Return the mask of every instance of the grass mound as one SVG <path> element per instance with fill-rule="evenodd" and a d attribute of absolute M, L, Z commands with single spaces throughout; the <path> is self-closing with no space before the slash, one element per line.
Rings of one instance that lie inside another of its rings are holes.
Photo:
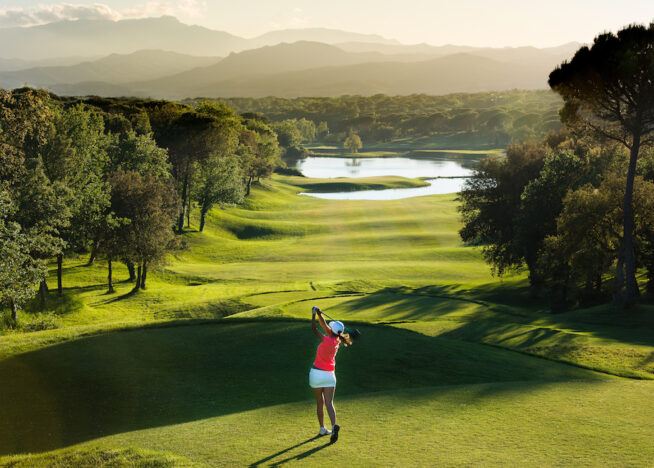
<path fill-rule="evenodd" d="M 197 420 L 305 399 L 310 393 L 306 379 L 318 344 L 307 322 L 249 321 L 208 325 L 139 330 L 91 337 L 46 348 L 0 361 L 0 375 L 12 375 L 11 385 L 0 386 L 0 421 L 0 454 L 50 450 L 106 435 Z M 339 351 L 339 395 L 354 395 L 384 389 L 402 389 L 427 386 L 534 380 L 602 379 L 606 377 L 572 367 L 484 346 L 436 338 L 399 329 L 360 325 L 363 337 L 355 347 Z"/>

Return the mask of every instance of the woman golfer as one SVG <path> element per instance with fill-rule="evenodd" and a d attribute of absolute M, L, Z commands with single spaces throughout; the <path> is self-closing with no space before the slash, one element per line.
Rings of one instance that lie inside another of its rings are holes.
<path fill-rule="evenodd" d="M 320 427 L 318 436 L 331 434 L 330 444 L 337 441 L 340 427 L 336 423 L 336 416 L 333 401 L 336 383 L 335 371 L 335 359 L 340 343 L 351 344 L 349 338 L 344 332 L 345 328 L 341 321 L 332 321 L 327 325 L 322 315 L 322 311 L 317 307 L 312 307 L 312 331 L 322 341 L 318 347 L 315 360 L 309 374 L 309 382 L 315 395 L 317 407 L 317 416 Z M 327 430 L 324 426 L 324 419 L 323 406 L 326 406 L 332 426 L 332 431 Z M 326 335 L 319 331 L 316 324 L 316 314 L 320 324 Z"/>

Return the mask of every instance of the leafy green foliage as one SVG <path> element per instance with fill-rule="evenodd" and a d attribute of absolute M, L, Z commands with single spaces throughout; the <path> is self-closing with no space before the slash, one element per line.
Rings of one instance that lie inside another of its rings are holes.
<path fill-rule="evenodd" d="M 170 164 L 168 160 L 168 154 L 165 149 L 158 147 L 156 143 L 150 134 L 140 134 L 130 129 L 126 134 L 112 145 L 109 150 L 110 161 L 109 165 L 111 173 L 118 170 L 127 171 L 135 171 L 142 175 L 150 174 L 157 178 L 166 178 L 170 176 Z"/>
<path fill-rule="evenodd" d="M 522 201 L 522 193 L 529 183 L 537 178 L 544 164 L 547 148 L 532 143 L 511 145 L 507 150 L 506 158 L 491 157 L 481 160 L 473 176 L 467 180 L 461 195 L 462 204 L 460 208 L 464 224 L 460 232 L 461 237 L 465 242 L 483 244 L 484 256 L 498 275 L 503 275 L 506 271 L 521 267 L 525 259 L 516 234 L 517 221 Z"/>
<path fill-rule="evenodd" d="M 354 133 L 351 133 L 344 142 L 344 147 L 348 149 L 353 153 L 357 153 L 359 149 L 361 149 L 363 145 L 360 136 Z"/>
<path fill-rule="evenodd" d="M 119 171 L 111 176 L 109 180 L 111 187 L 111 208 L 116 217 L 122 220 L 130 220 L 117 227 L 120 243 L 123 247 L 124 256 L 129 260 L 138 265 L 139 271 L 136 288 L 145 288 L 144 271 L 149 264 L 163 259 L 165 254 L 175 247 L 174 236 L 172 229 L 175 217 L 179 209 L 179 200 L 175 190 L 168 182 L 156 178 L 148 173 L 144 176 L 132 171 L 125 172 Z"/>
<path fill-rule="evenodd" d="M 198 165 L 192 185 L 194 191 L 193 195 L 200 205 L 200 232 L 203 232 L 207 213 L 217 204 L 236 204 L 242 202 L 244 195 L 243 175 L 236 156 L 225 156 L 215 153 Z"/>
<path fill-rule="evenodd" d="M 46 275 L 45 264 L 31 256 L 33 239 L 21 232 L 20 224 L 10 221 L 16 210 L 6 191 L 0 191 L 0 305 L 11 307 L 13 325 L 16 325 L 18 310 L 37 293 L 34 288 Z"/>

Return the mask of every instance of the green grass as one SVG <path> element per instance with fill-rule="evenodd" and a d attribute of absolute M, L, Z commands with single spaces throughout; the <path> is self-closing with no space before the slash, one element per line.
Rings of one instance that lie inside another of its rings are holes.
<path fill-rule="evenodd" d="M 115 468 L 122 467 L 145 468 L 163 468 L 186 467 L 195 466 L 191 461 L 169 454 L 134 448 L 122 449 L 102 449 L 96 448 L 77 450 L 61 450 L 56 452 L 36 455 L 22 455 L 7 457 L 0 461 L 0 467 L 13 468 L 47 468 L 90 467 Z"/>
<path fill-rule="evenodd" d="M 396 176 L 383 176 L 359 178 L 311 178 L 291 176 L 280 176 L 280 180 L 284 182 L 301 188 L 308 192 L 347 192 L 365 190 L 378 190 L 398 188 L 410 188 L 430 185 L 419 179 L 413 179 Z"/>
<path fill-rule="evenodd" d="M 401 157 L 406 156 L 408 152 L 386 151 L 372 151 L 362 150 L 355 153 L 345 150 L 339 150 L 335 148 L 315 147 L 317 148 L 310 148 L 309 156 L 320 157 L 332 157 L 348 159 L 354 158 L 358 159 L 365 158 L 378 158 Z"/>
<path fill-rule="evenodd" d="M 87 267 L 85 258 L 70 258 L 65 261 L 63 298 L 51 292 L 45 313 L 34 307 L 20 315 L 23 320 L 54 316 L 59 328 L 30 333 L 10 332 L 0 337 L 0 393 L 0 466 L 232 466 L 293 464 L 315 466 L 330 457 L 352 466 L 405 466 L 464 465 L 485 466 L 612 465 L 648 466 L 654 454 L 650 438 L 654 425 L 654 307 L 643 305 L 631 316 L 620 316 L 605 306 L 550 316 L 545 303 L 529 299 L 525 277 L 521 273 L 501 280 L 492 277 L 478 250 L 460 243 L 456 196 L 442 195 L 387 201 L 328 201 L 297 195 L 313 184 L 322 191 L 342 190 L 343 183 L 360 190 L 370 184 L 417 184 L 416 179 L 322 180 L 279 176 L 256 186 L 244 206 L 211 211 L 204 233 L 189 230 L 184 237 L 188 246 L 149 274 L 147 290 L 133 295 L 123 266 L 115 265 L 116 293 L 106 294 L 104 262 Z M 317 429 L 307 374 L 317 345 L 308 324 L 312 304 L 362 331 L 362 340 L 338 353 L 337 409 L 343 430 L 340 443 L 332 447 L 313 437 Z"/>

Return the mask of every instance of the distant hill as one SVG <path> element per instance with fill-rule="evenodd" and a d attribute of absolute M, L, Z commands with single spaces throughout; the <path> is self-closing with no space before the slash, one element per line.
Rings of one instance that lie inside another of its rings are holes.
<path fill-rule="evenodd" d="M 100 57 L 112 54 L 128 54 L 139 50 L 152 49 L 165 50 L 194 56 L 225 56 L 231 53 L 284 42 L 313 41 L 329 44 L 339 42 L 376 42 L 382 44 L 394 44 L 398 42 L 375 35 L 368 35 L 328 29 L 296 29 L 273 31 L 252 39 L 247 39 L 224 32 L 197 26 L 183 24 L 174 17 L 164 16 L 159 18 L 129 19 L 119 21 L 103 20 L 86 20 L 64 21 L 29 27 L 0 28 L 0 58 L 27 61 L 39 60 L 62 56 Z M 4 70 L 14 69 L 14 63 Z M 0 59 L 0 70 L 4 69 Z"/>
<path fill-rule="evenodd" d="M 91 81 L 104 82 L 115 84 L 125 83 L 142 80 L 150 80 L 219 62 L 222 58 L 216 57 L 199 57 L 158 50 L 144 50 L 125 55 L 113 54 L 98 60 L 85 62 L 70 66 L 38 67 L 11 72 L 0 72 L 0 87 L 11 88 L 21 86 L 26 83 L 31 86 L 48 88 L 57 85 L 73 85 L 79 83 Z"/>
<path fill-rule="evenodd" d="M 14 58 L 0 58 L 0 72 L 21 70 L 29 68 L 53 66 L 68 66 L 78 64 L 87 61 L 96 60 L 101 57 L 93 57 L 72 56 L 68 57 L 58 57 L 36 60 L 26 60 Z"/>
<path fill-rule="evenodd" d="M 253 39 L 247 39 L 197 26 L 188 26 L 171 17 L 120 21 L 96 20 L 64 21 L 35 27 L 0 29 L 1 55 L 21 58 L 0 60 L 0 87 L 11 88 L 26 84 L 47 88 L 59 94 L 135 95 L 162 98 L 259 96 L 274 95 L 288 97 L 314 95 L 443 93 L 545 88 L 547 75 L 558 64 L 572 56 L 580 44 L 572 43 L 550 48 L 521 47 L 505 48 L 484 48 L 454 45 L 434 46 L 426 44 L 406 45 L 375 35 L 367 35 L 327 29 L 295 29 L 270 32 Z M 55 60 L 56 66 L 24 67 L 35 60 Z M 73 58 L 100 54 L 102 58 L 71 64 Z M 70 59 L 55 59 L 64 51 Z M 19 66 L 24 70 L 3 71 Z"/>
<path fill-rule="evenodd" d="M 63 21 L 30 27 L 1 28 L 0 32 L 1 56 L 5 58 L 19 58 L 23 60 L 35 60 L 66 55 L 93 56 L 104 56 L 112 54 L 128 54 L 139 50 L 154 49 L 171 51 L 184 54 L 200 56 L 224 56 L 235 50 L 243 50 L 248 48 L 247 40 L 227 33 L 198 26 L 185 25 L 174 18 L 165 16 L 158 18 L 132 19 L 118 21 L 102 20 L 89 20 Z"/>
<path fill-rule="evenodd" d="M 381 61 L 383 54 L 350 54 L 329 45 L 306 42 L 286 44 L 233 54 L 212 66 L 198 68 L 162 79 L 127 83 L 86 82 L 75 85 L 61 85 L 50 88 L 56 93 L 82 95 L 91 94 L 106 95 L 117 94 L 177 99 L 192 97 L 332 96 L 346 94 L 374 95 L 378 93 L 393 94 L 411 94 L 415 93 L 438 94 L 516 89 L 543 89 L 547 87 L 546 79 L 553 64 L 547 63 L 535 64 L 528 61 L 504 62 L 470 54 L 455 54 L 423 61 Z"/>
<path fill-rule="evenodd" d="M 380 93 L 394 95 L 403 95 L 416 93 L 439 94 L 516 89 L 543 89 L 547 87 L 547 78 L 550 68 L 545 66 L 538 67 L 514 63 L 509 64 L 468 54 L 457 54 L 421 62 L 406 63 L 394 62 L 368 63 L 343 66 L 324 67 L 290 73 L 283 73 L 258 77 L 244 77 L 216 82 L 211 85 L 197 88 L 186 96 L 229 97 L 245 96 L 252 97 L 276 96 L 283 97 L 312 96 L 331 96 L 347 94 L 373 95 Z"/>
<path fill-rule="evenodd" d="M 581 44 L 576 42 L 568 43 L 560 46 L 548 48 L 521 47 L 487 48 L 454 45 L 434 46 L 427 44 L 405 45 L 362 42 L 347 42 L 334 44 L 346 52 L 365 53 L 377 52 L 388 56 L 409 55 L 416 55 L 433 58 L 462 53 L 467 53 L 500 61 L 512 62 L 525 60 L 531 63 L 546 63 L 554 65 L 572 57 Z"/>
<path fill-rule="evenodd" d="M 383 54 L 373 53 L 354 54 L 346 52 L 335 46 L 314 42 L 302 41 L 291 44 L 280 44 L 231 54 L 220 62 L 210 66 L 196 69 L 147 83 L 133 83 L 137 88 L 141 87 L 149 92 L 168 95 L 192 93 L 198 89 L 210 86 L 218 81 L 224 81 L 234 79 L 248 79 L 288 72 L 295 72 L 320 67 L 349 65 L 361 63 L 389 60 Z"/>
<path fill-rule="evenodd" d="M 335 44 L 348 42 L 367 43 L 373 43 L 385 45 L 399 45 L 400 43 L 393 39 L 387 39 L 381 36 L 373 34 L 363 34 L 324 28 L 307 28 L 305 29 L 290 29 L 274 31 L 269 32 L 250 40 L 249 44 L 252 48 L 283 43 L 292 43 L 302 41 L 318 42 L 328 44 Z"/>

